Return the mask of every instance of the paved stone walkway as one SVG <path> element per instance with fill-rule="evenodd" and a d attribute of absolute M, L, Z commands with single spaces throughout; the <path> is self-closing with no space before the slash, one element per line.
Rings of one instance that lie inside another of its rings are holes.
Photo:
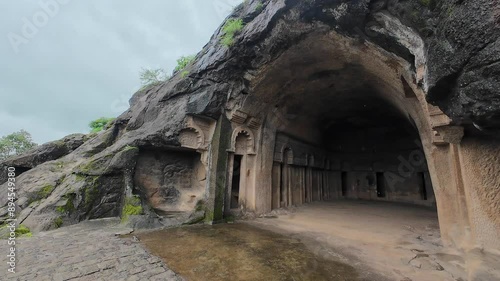
<path fill-rule="evenodd" d="M 36 235 L 31 238 L 17 239 L 17 256 L 16 274 L 8 273 L 7 257 L 9 246 L 6 240 L 0 240 L 1 267 L 0 280 L 104 280 L 108 281 L 121 280 L 184 280 L 171 270 L 158 258 L 150 254 L 141 244 L 128 239 L 118 238 L 115 234 L 126 230 L 119 223 L 117 219 L 103 220 L 83 223 Z"/>

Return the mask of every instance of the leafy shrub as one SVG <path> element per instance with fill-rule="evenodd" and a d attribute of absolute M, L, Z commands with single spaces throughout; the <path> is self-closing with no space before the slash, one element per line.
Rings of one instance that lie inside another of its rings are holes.
<path fill-rule="evenodd" d="M 224 46 L 229 47 L 234 44 L 234 36 L 238 33 L 243 29 L 244 24 L 242 19 L 229 19 L 226 23 L 223 28 L 223 32 L 224 34 L 222 37 L 221 42 Z"/>
<path fill-rule="evenodd" d="M 100 118 L 90 122 L 89 124 L 90 130 L 91 128 L 91 133 L 96 133 L 101 131 L 108 125 L 116 119 L 117 118 L 110 118 L 102 117 Z"/>
<path fill-rule="evenodd" d="M 183 56 L 178 59 L 177 60 L 177 66 L 175 67 L 174 72 L 176 72 L 184 70 L 190 63 L 194 61 L 195 57 L 194 55 L 189 55 L 191 56 Z"/>

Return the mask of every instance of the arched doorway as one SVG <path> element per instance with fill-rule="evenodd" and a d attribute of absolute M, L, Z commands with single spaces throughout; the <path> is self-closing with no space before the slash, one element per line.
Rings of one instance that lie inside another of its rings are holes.
<path fill-rule="evenodd" d="M 226 214 L 229 214 L 239 209 L 254 208 L 255 204 L 255 190 L 254 179 L 255 175 L 254 166 L 255 159 L 254 144 L 254 136 L 251 129 L 243 127 L 237 127 L 233 132 L 231 144 L 231 148 L 228 152 L 228 164 L 226 196 L 224 209 Z"/>

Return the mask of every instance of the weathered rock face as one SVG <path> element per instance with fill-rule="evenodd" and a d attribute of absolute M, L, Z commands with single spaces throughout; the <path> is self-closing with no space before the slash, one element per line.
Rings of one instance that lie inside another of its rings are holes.
<path fill-rule="evenodd" d="M 343 171 L 365 169 L 347 176 L 353 196 L 359 196 L 361 187 L 363 199 L 372 199 L 380 172 L 397 171 L 397 163 L 382 163 L 387 155 L 407 155 L 393 145 L 383 146 L 389 153 L 373 158 L 381 147 L 369 142 L 372 131 L 381 140 L 395 138 L 410 141 L 399 146 L 425 153 L 419 176 L 412 175 L 407 178 L 418 194 L 431 180 L 435 190 L 412 201 L 423 201 L 432 196 L 439 207 L 442 238 L 453 244 L 474 244 L 468 235 L 471 221 L 480 220 L 473 236 L 481 236 L 481 226 L 490 231 L 481 243 L 500 250 L 500 241 L 490 237 L 500 226 L 495 219 L 485 220 L 478 210 L 485 214 L 498 213 L 496 179 L 480 181 L 489 196 L 477 196 L 462 178 L 469 176 L 464 163 L 498 147 L 498 139 L 481 135 L 494 134 L 500 129 L 499 34 L 499 6 L 494 0 L 464 1 L 408 1 L 276 0 L 266 1 L 250 0 L 237 7 L 230 17 L 242 19 L 245 25 L 229 47 L 220 43 L 224 28 L 220 27 L 187 70 L 187 77 L 178 74 L 162 85 L 138 92 L 130 99 L 130 109 L 119 116 L 110 128 L 87 141 L 72 152 L 54 161 L 70 151 L 50 145 L 10 165 L 33 168 L 17 177 L 20 220 L 36 230 L 44 230 L 63 225 L 93 218 L 124 215 L 127 199 L 133 195 L 140 197 L 147 221 L 161 222 L 158 216 L 178 214 L 182 217 L 177 223 L 198 221 L 203 208 L 208 221 L 221 220 L 223 210 L 230 211 L 231 199 L 237 198 L 237 208 L 260 213 L 279 207 L 338 196 Z M 318 186 L 323 182 L 332 182 L 328 188 L 301 191 L 299 185 L 282 192 L 272 189 L 283 178 L 274 172 L 287 170 L 300 180 Z M 350 146 L 361 156 L 358 163 L 350 163 L 344 148 Z M 348 129 L 349 136 L 364 136 L 353 142 L 335 136 Z M 7 202 L 5 185 L 0 187 L 0 206 Z M 410 192 L 393 191 L 400 198 L 407 199 Z M 241 189 L 232 194 L 232 182 Z M 465 127 L 466 143 L 460 146 Z M 473 183 L 482 173 L 475 171 Z M 280 138 L 289 139 L 281 144 Z"/>
<path fill-rule="evenodd" d="M 3 171 L 7 167 L 15 167 L 18 175 L 43 163 L 58 159 L 70 153 L 79 147 L 87 140 L 87 136 L 83 134 L 73 134 L 63 138 L 63 139 L 38 146 L 31 150 L 21 155 L 10 158 L 0 163 L 1 170 Z M 5 171 L 0 176 L 0 184 L 4 184 L 7 180 Z"/>

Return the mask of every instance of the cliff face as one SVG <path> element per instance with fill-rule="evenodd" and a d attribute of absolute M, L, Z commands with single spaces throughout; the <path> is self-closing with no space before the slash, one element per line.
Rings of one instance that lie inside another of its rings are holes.
<path fill-rule="evenodd" d="M 500 8 L 496 0 L 460 1 L 414 1 L 276 0 L 266 1 L 250 0 L 236 8 L 229 18 L 242 19 L 245 27 L 234 37 L 235 43 L 228 48 L 220 42 L 224 32 L 222 25 L 188 68 L 189 74 L 185 77 L 179 73 L 162 85 L 138 92 L 130 99 L 130 109 L 119 116 L 110 128 L 87 141 L 66 156 L 46 157 L 47 161 L 24 171 L 22 166 L 16 167 L 23 173 L 17 177 L 19 222 L 37 231 L 58 227 L 61 218 L 64 225 L 88 219 L 122 215 L 128 197 L 137 194 L 142 199 L 143 213 L 147 215 L 146 223 L 174 224 L 194 221 L 204 203 L 203 186 L 208 176 L 201 171 L 190 180 L 198 188 L 194 195 L 171 188 L 178 184 L 168 179 L 159 179 L 155 185 L 167 187 L 156 190 L 148 175 L 170 173 L 170 178 L 182 178 L 183 170 L 198 171 L 198 167 L 184 158 L 178 162 L 187 163 L 179 169 L 171 160 L 158 157 L 155 161 L 155 151 L 179 149 L 183 137 L 190 135 L 184 129 L 192 125 L 192 116 L 202 117 L 205 121 L 196 125 L 214 131 L 216 121 L 224 112 L 231 111 L 246 99 L 251 99 L 253 91 L 264 78 L 259 76 L 286 51 L 307 40 L 333 32 L 344 38 L 356 38 L 361 48 L 370 43 L 387 51 L 387 58 L 398 57 L 407 61 L 415 81 L 427 94 L 428 102 L 439 106 L 457 124 L 481 131 L 485 134 L 495 134 L 500 128 L 500 47 L 499 34 Z M 0 187 L 0 207 L 8 204 L 6 184 Z M 157 218 L 156 213 L 167 212 L 185 212 L 182 217 Z M 209 147 L 211 139 L 200 140 L 200 148 Z M 144 169 L 149 161 L 154 161 L 154 172 Z M 6 219 L 6 206 L 0 213 Z M 14 162 L 5 162 L 5 166 L 12 165 L 16 166 Z M 142 166 L 136 170 L 136 162 Z"/>

